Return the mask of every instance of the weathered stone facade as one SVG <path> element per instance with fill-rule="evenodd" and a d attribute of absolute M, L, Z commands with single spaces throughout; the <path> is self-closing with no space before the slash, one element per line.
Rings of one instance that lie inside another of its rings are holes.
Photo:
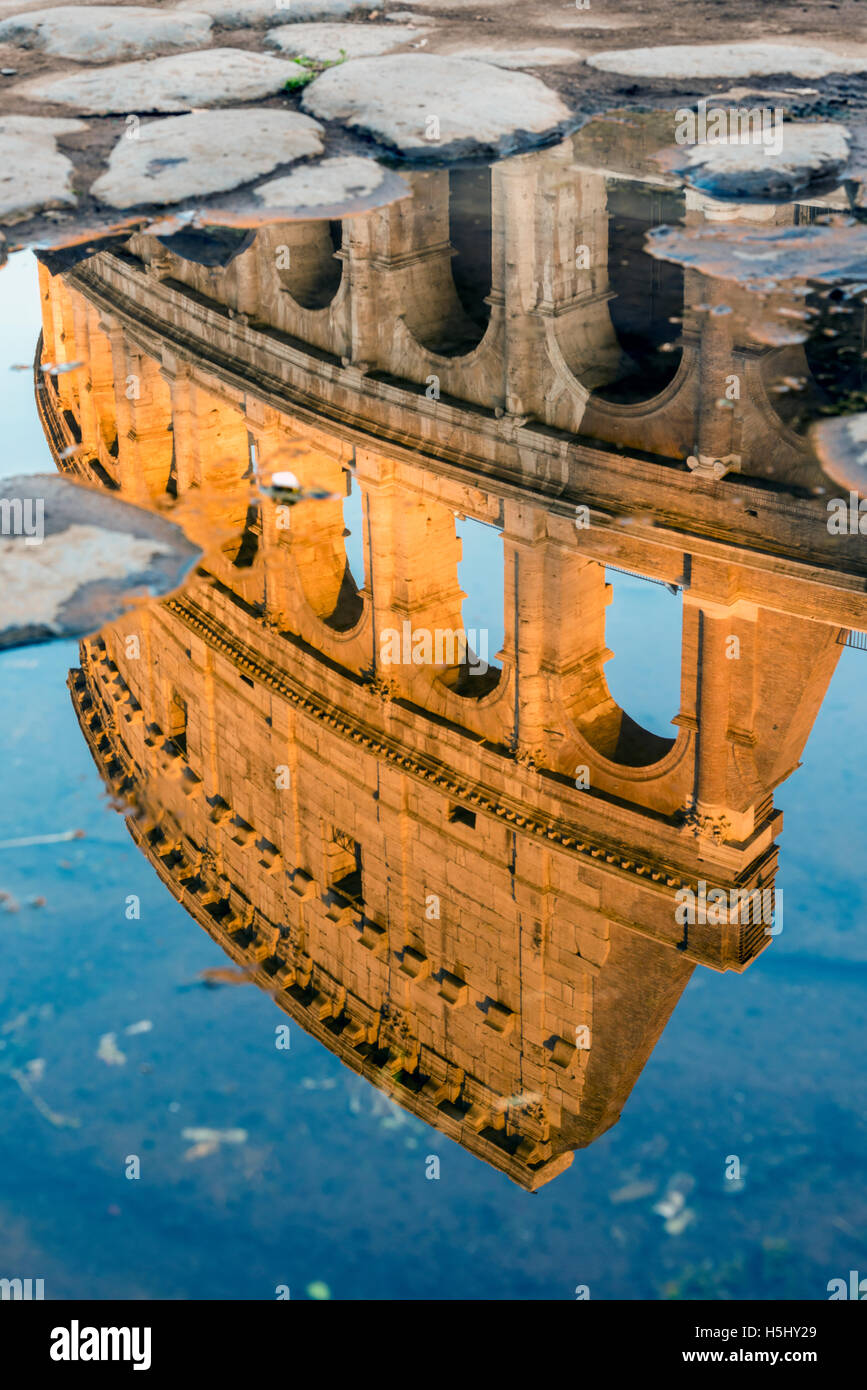
<path fill-rule="evenodd" d="M 344 232 L 342 285 L 329 306 L 304 310 L 298 289 L 274 283 L 274 246 L 291 243 L 302 271 L 321 226 L 267 228 L 222 272 L 180 261 L 141 236 L 60 279 L 43 271 L 44 357 L 87 364 L 39 389 L 40 407 L 60 464 L 150 506 L 169 506 L 207 553 L 200 571 L 174 600 L 137 611 L 86 644 L 70 685 L 85 735 L 109 783 L 138 809 L 129 829 L 173 894 L 280 1005 L 355 1070 L 527 1188 L 539 1187 L 615 1121 L 696 963 L 741 971 L 770 940 L 762 923 L 678 924 L 674 893 L 703 881 L 726 888 L 772 888 L 781 820 L 772 791 L 796 767 L 839 655 L 841 630 L 867 630 L 864 555 L 857 538 L 829 537 L 821 504 L 798 488 L 815 467 L 803 444 L 761 408 L 747 430 L 757 461 L 741 447 L 737 490 L 673 461 L 702 440 L 704 402 L 739 349 L 714 326 L 685 348 L 672 405 L 624 415 L 577 386 L 553 394 L 552 332 L 605 361 L 604 273 L 588 298 L 558 278 L 551 237 L 573 234 L 564 199 L 584 230 L 604 222 L 605 180 L 574 173 L 558 149 L 494 169 L 494 265 L 491 324 L 471 359 L 434 358 L 419 346 L 421 316 L 448 294 L 447 174 L 419 175 L 418 202 L 359 217 Z M 672 740 L 647 734 L 613 701 L 605 681 L 606 563 L 680 586 L 684 593 L 681 700 Z M 381 665 L 379 635 L 387 628 L 457 629 L 462 621 L 455 514 L 492 522 L 503 532 L 506 635 L 497 673 L 475 693 L 453 665 Z M 336 497 L 284 507 L 256 496 L 250 459 L 262 473 L 281 468 Z M 344 547 L 342 500 L 350 470 L 363 495 L 365 574 L 351 577 Z M 651 445 L 639 455 L 603 447 L 624 442 L 625 419 Z M 759 478 L 768 458 L 792 475 L 788 492 Z M 423 383 L 442 368 L 442 398 L 429 401 Z M 596 444 L 573 440 L 592 410 Z M 575 528 L 575 507 L 587 503 L 590 524 Z M 588 768 L 589 788 L 575 787 L 577 767 Z M 60 455 L 81 436 L 74 464 Z"/>

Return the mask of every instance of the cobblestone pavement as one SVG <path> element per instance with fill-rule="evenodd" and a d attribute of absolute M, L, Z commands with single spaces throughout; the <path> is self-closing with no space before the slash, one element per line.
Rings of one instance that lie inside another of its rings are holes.
<path fill-rule="evenodd" d="M 590 0 L 522 0 L 521 4 L 490 0 L 185 0 L 151 4 L 70 3 L 47 7 L 30 0 L 0 0 L 0 226 L 7 248 L 33 239 L 54 244 L 103 231 L 146 221 L 168 206 L 183 225 L 214 207 L 251 222 L 303 215 L 308 180 L 291 177 L 315 164 L 317 205 L 361 210 L 404 194 L 400 177 L 365 174 L 361 162 L 448 164 L 457 160 L 495 158 L 553 142 L 597 112 L 647 104 L 675 108 L 727 90 L 738 98 L 769 91 L 795 119 L 842 122 L 849 130 L 850 178 L 862 165 L 867 49 L 857 0 L 827 8 L 727 3 L 724 34 L 707 19 L 720 13 L 711 0 L 686 7 L 647 8 L 635 0 L 613 6 Z M 737 160 L 726 166 L 727 188 L 737 190 Z"/>

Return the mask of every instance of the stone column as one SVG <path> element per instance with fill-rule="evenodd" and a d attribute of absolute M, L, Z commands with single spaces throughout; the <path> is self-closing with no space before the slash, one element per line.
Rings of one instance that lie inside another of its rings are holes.
<path fill-rule="evenodd" d="M 731 666 L 725 652 L 731 626 L 731 611 L 702 604 L 699 614 L 698 725 L 698 762 L 696 772 L 696 809 L 700 816 L 722 817 L 726 808 L 726 789 L 728 754 L 727 736 L 729 704 L 729 686 Z"/>
<path fill-rule="evenodd" d="M 712 472 L 714 476 L 721 476 L 723 472 L 740 466 L 740 456 L 733 452 L 733 432 L 736 404 L 726 394 L 734 374 L 734 349 L 731 312 L 714 312 L 730 309 L 727 300 L 732 294 L 724 283 L 699 276 L 702 302 L 710 306 L 702 315 L 699 355 L 699 395 L 697 450 L 697 465 L 691 464 L 698 472 Z"/>
<path fill-rule="evenodd" d="M 618 712 L 608 693 L 603 667 L 612 654 L 605 644 L 605 611 L 611 597 L 602 565 L 571 551 L 547 536 L 544 509 L 506 502 L 503 537 L 505 564 L 505 615 L 504 670 L 513 665 L 515 700 L 512 716 L 511 742 L 519 751 L 548 766 L 559 766 L 557 730 L 570 720 L 580 724 L 594 746 L 600 743 L 599 720 L 604 714 L 614 721 Z"/>
<path fill-rule="evenodd" d="M 374 667 L 378 675 L 408 692 L 421 672 L 426 671 L 428 681 L 434 673 L 430 662 L 403 662 L 404 654 L 411 655 L 418 635 L 428 633 L 435 649 L 436 633 L 462 630 L 462 601 L 465 596 L 458 583 L 457 569 L 461 551 L 452 510 L 444 505 L 402 489 L 388 464 L 376 477 L 370 475 L 359 450 L 359 473 L 365 477 L 367 528 L 366 557 L 373 608 Z M 401 662 L 381 658 L 384 651 L 389 655 L 393 644 L 387 650 L 382 641 L 387 630 L 400 636 Z M 407 652 L 404 653 L 404 631 L 407 635 Z"/>
<path fill-rule="evenodd" d="M 159 410 L 155 381 L 159 380 L 157 364 L 131 346 L 121 328 L 115 324 L 110 331 L 112 361 L 114 370 L 118 432 L 117 476 L 124 498 L 144 507 L 150 506 L 153 498 L 164 494 L 170 473 L 173 438 L 167 427 L 171 421 L 170 399 Z"/>

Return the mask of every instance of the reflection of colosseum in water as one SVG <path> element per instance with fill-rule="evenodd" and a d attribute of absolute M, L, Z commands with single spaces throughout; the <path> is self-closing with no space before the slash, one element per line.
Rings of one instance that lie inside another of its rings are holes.
<path fill-rule="evenodd" d="M 344 1062 L 426 1121 L 530 1190 L 555 1176 L 616 1120 L 696 964 L 742 971 L 770 941 L 762 922 L 678 925 L 674 895 L 681 886 L 772 887 L 781 821 L 773 791 L 796 767 L 849 629 L 867 630 L 866 564 L 858 537 L 829 537 L 809 450 L 771 405 L 766 384 L 801 351 L 741 339 L 739 317 L 697 312 L 723 291 L 697 274 L 658 276 L 642 327 L 618 334 L 605 258 L 609 209 L 619 207 L 628 241 L 655 199 L 657 218 L 678 216 L 675 194 L 578 167 L 569 143 L 480 173 L 412 175 L 414 198 L 350 221 L 264 227 L 221 266 L 204 266 L 141 234 L 60 276 L 41 268 L 45 359 L 86 364 L 37 388 L 43 421 L 59 465 L 147 505 L 177 506 L 201 543 L 220 538 L 180 596 L 129 616 L 86 643 L 70 684 L 82 728 L 104 778 L 139 810 L 129 830 L 175 897 L 280 1006 Z M 644 732 L 612 699 L 605 680 L 606 563 L 676 586 L 683 592 L 681 699 L 671 740 Z M 456 630 L 462 627 L 455 514 L 494 524 L 503 534 L 505 639 L 490 680 L 474 683 L 459 666 L 381 665 L 384 629 Z M 341 499 L 251 505 L 251 462 L 340 494 L 357 485 L 363 502 L 364 576 L 350 573 Z M 667 365 L 657 318 L 681 315 L 680 350 Z M 646 301 L 653 267 L 625 253 L 637 301 Z M 735 410 L 713 408 L 731 371 L 748 383 Z M 569 247 L 591 245 L 592 275 L 578 280 Z M 639 360 L 650 362 L 651 399 L 636 400 Z M 589 769 L 589 790 L 575 787 L 577 767 Z"/>

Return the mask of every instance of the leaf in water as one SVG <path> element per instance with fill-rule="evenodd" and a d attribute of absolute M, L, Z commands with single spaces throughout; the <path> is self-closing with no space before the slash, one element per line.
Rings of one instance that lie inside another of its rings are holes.
<path fill-rule="evenodd" d="M 53 1126 L 59 1128 L 81 1128 L 81 1120 L 75 1117 L 69 1117 L 54 1111 L 32 1090 L 33 1079 L 24 1071 L 13 1069 L 10 1073 L 11 1077 L 30 1100 L 39 1113 Z"/>
<path fill-rule="evenodd" d="M 182 1130 L 182 1138 L 192 1141 L 192 1146 L 185 1151 L 184 1156 L 185 1161 L 193 1161 L 217 1152 L 221 1144 L 244 1144 L 247 1140 L 247 1131 L 240 1129 L 219 1130 L 206 1127 L 187 1127 Z"/>
<path fill-rule="evenodd" d="M 250 983 L 251 973 L 249 969 L 242 967 L 212 967 L 201 972 L 198 978 L 205 986 L 213 988 L 223 984 L 228 985 L 240 985 Z"/>
<path fill-rule="evenodd" d="M 314 1281 L 307 1285 L 305 1291 L 310 1299 L 317 1300 L 329 1300 L 331 1297 L 331 1292 L 329 1286 L 322 1281 Z"/>

